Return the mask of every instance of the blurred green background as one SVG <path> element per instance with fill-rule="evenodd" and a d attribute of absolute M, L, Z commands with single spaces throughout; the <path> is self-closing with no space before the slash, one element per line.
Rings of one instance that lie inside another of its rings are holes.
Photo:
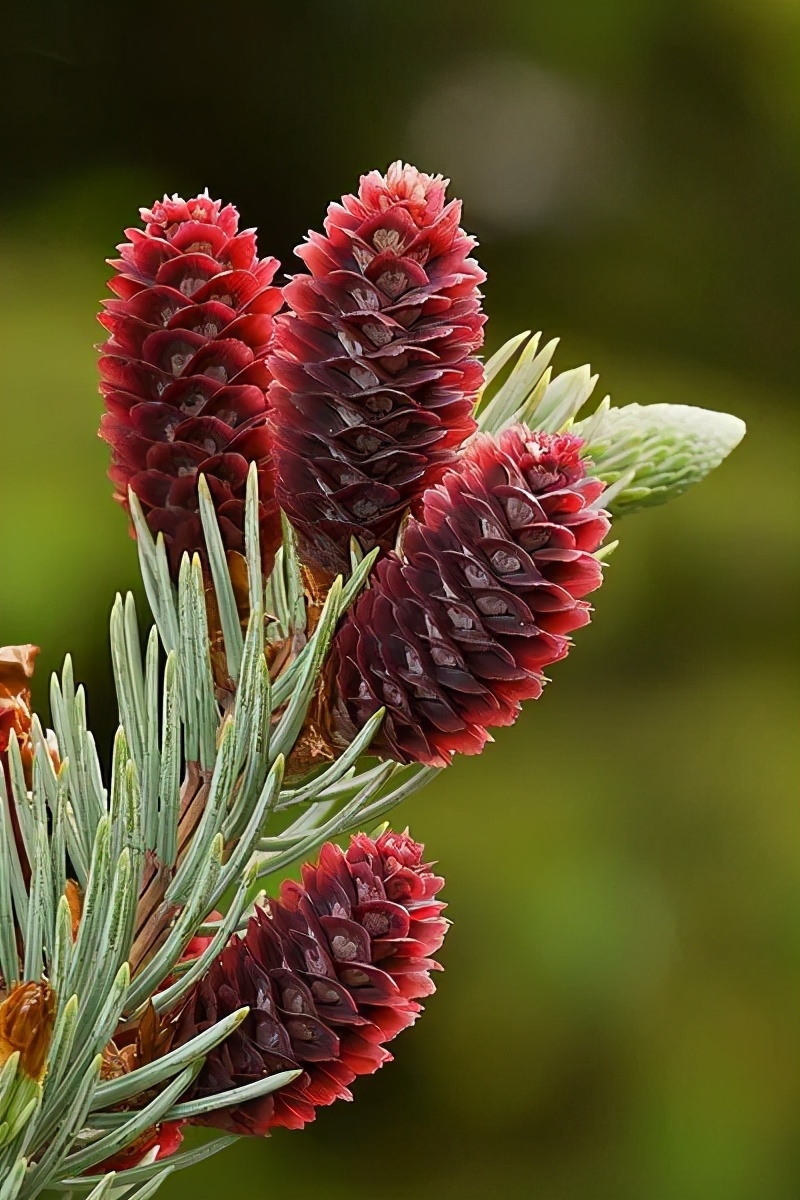
<path fill-rule="evenodd" d="M 105 477 L 106 449 L 96 438 L 95 314 L 120 229 L 160 193 L 203 189 L 234 203 L 291 272 L 293 246 L 362 171 L 402 157 L 451 177 L 488 274 L 489 350 L 523 327 L 561 335 L 560 367 L 590 361 L 617 403 L 671 401 L 728 409 L 748 421 L 750 435 L 725 468 L 675 506 L 627 518 L 590 627 L 542 700 L 478 760 L 461 760 L 401 813 L 447 874 L 452 927 L 438 991 L 419 1027 L 396 1042 L 397 1062 L 356 1086 L 356 1103 L 324 1110 L 310 1129 L 240 1146 L 166 1184 L 163 1199 L 290 1195 L 296 1200 L 343 1197 L 578 1200 L 793 1200 L 798 1194 L 797 752 L 797 260 L 798 6 L 788 0 L 491 0 L 349 0 L 218 5 L 48 4 L 30 0 L 15 11 L 2 72 L 6 161 L 0 254 L 3 354 L 0 435 L 0 641 L 42 645 L 36 699 L 45 712 L 47 675 L 70 649 L 89 692 L 91 721 L 106 753 L 115 718 L 105 636 L 114 591 L 138 586 L 135 553 Z"/>

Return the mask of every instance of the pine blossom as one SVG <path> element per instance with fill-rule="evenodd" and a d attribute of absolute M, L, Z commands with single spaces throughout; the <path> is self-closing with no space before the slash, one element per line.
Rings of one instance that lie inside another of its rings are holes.
<path fill-rule="evenodd" d="M 273 495 L 273 471 L 266 420 L 266 390 L 272 378 L 265 363 L 273 333 L 273 316 L 281 304 L 280 290 L 270 285 L 279 263 L 273 258 L 258 259 L 254 230 L 238 231 L 238 210 L 202 195 L 187 202 L 176 196 L 141 210 L 145 228 L 125 230 L 130 241 L 119 246 L 121 257 L 110 262 L 118 273 L 108 285 L 118 298 L 105 301 L 100 320 L 111 335 L 100 349 L 101 390 L 107 408 L 99 432 L 112 448 L 111 478 L 116 486 L 115 498 L 127 508 L 129 486 L 140 500 L 153 533 L 163 532 L 174 572 L 184 551 L 193 552 L 204 547 L 198 511 L 197 478 L 204 473 L 216 505 L 222 533 L 229 550 L 243 549 L 244 498 L 249 463 L 259 464 L 262 549 L 267 561 L 280 540 L 280 523 Z"/>
<path fill-rule="evenodd" d="M 175 1045 L 182 1043 L 241 1006 L 250 1005 L 250 1013 L 241 1026 L 209 1055 L 191 1095 L 211 1096 L 279 1072 L 301 1068 L 302 1076 L 270 1095 L 209 1114 L 202 1122 L 240 1133 L 263 1134 L 277 1125 L 295 1129 L 314 1119 L 316 1108 L 351 1096 L 349 1085 L 357 1076 L 371 1073 L 392 1058 L 383 1045 L 415 1021 L 422 1008 L 418 1001 L 435 990 L 429 973 L 439 966 L 428 957 L 440 948 L 448 926 L 436 897 L 444 882 L 422 861 L 423 848 L 406 834 L 387 832 L 374 841 L 362 833 L 353 837 L 346 852 L 330 842 L 323 846 L 317 865 L 304 865 L 301 884 L 286 880 L 278 896 L 252 918 L 243 939 L 234 938 L 195 990 L 181 1016 Z"/>
<path fill-rule="evenodd" d="M 479 287 L 486 275 L 470 256 L 476 242 L 459 227 L 460 201 L 445 202 L 446 181 L 397 162 L 383 175 L 375 171 L 362 177 L 358 193 L 330 206 L 323 234 L 313 232 L 298 252 L 310 272 L 294 277 L 283 292 L 291 311 L 278 317 L 270 396 L 278 499 L 299 532 L 302 556 L 309 566 L 328 574 L 347 568 L 350 537 L 356 536 L 365 547 L 392 545 L 405 510 L 416 504 L 425 488 L 439 480 L 475 427 L 471 410 L 482 379 L 482 367 L 474 355 L 483 342 Z"/>
<path fill-rule="evenodd" d="M 441 484 L 424 494 L 420 519 L 408 522 L 401 552 L 384 558 L 335 639 L 333 660 L 338 698 L 334 734 L 347 741 L 381 705 L 388 709 L 375 749 L 399 761 L 445 766 L 454 752 L 477 754 L 489 739 L 488 728 L 512 724 L 523 700 L 539 697 L 545 680 L 542 669 L 567 655 L 570 633 L 590 621 L 590 607 L 584 597 L 601 585 L 601 566 L 593 556 L 610 526 L 606 514 L 593 507 L 604 485 L 586 476 L 578 437 L 535 433 L 517 425 L 495 438 L 478 436 Z"/>

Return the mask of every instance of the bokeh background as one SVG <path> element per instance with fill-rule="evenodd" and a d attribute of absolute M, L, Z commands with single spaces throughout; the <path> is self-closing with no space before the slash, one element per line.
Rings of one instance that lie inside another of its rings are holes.
<path fill-rule="evenodd" d="M 450 176 L 488 271 L 489 350 L 523 327 L 561 335 L 560 367 L 590 361 L 617 403 L 671 401 L 729 409 L 749 422 L 747 441 L 712 479 L 671 507 L 627 518 L 590 627 L 542 700 L 478 760 L 460 760 L 400 815 L 442 864 L 453 921 L 439 990 L 419 1026 L 396 1043 L 397 1062 L 356 1086 L 357 1102 L 323 1111 L 313 1128 L 238 1147 L 165 1185 L 163 1199 L 289 1195 L 295 1200 L 344 1197 L 579 1200 L 793 1200 L 798 1194 L 798 864 L 796 631 L 798 494 L 797 283 L 799 8 L 790 0 L 403 0 L 331 0 L 219 5 L 60 4 L 29 0 L 17 7 L 3 50 L 4 177 L 0 255 L 3 353 L 0 434 L 0 641 L 42 645 L 36 698 L 45 713 L 47 675 L 70 649 L 90 695 L 90 722 L 107 750 L 115 718 L 105 630 L 115 590 L 138 587 L 134 548 L 106 481 L 94 363 L 95 314 L 108 272 L 103 262 L 139 208 L 167 190 L 232 199 L 291 272 L 293 246 L 363 171 L 401 157 Z"/>

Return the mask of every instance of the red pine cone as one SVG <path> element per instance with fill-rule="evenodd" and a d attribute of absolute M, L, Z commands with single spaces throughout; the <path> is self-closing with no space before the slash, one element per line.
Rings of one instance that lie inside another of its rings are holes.
<path fill-rule="evenodd" d="M 440 948 L 449 923 L 440 915 L 445 905 L 434 898 L 444 884 L 422 860 L 423 848 L 406 834 L 387 832 L 374 841 L 364 834 L 354 836 L 346 852 L 331 842 L 322 847 L 318 865 L 304 865 L 301 884 L 285 880 L 279 896 L 251 919 L 243 939 L 234 938 L 193 993 L 180 1018 L 175 1045 L 182 1043 L 245 1004 L 251 1011 L 240 1027 L 209 1055 L 190 1096 L 210 1096 L 286 1070 L 303 1069 L 296 1081 L 268 1096 L 210 1114 L 201 1121 L 236 1133 L 262 1135 L 275 1127 L 299 1128 L 316 1117 L 315 1109 L 339 1098 L 352 1099 L 348 1086 L 357 1075 L 370 1074 L 392 1057 L 382 1046 L 414 1022 L 422 1007 L 417 1001 L 435 990 L 429 972 L 440 967 L 428 957 Z"/>
<path fill-rule="evenodd" d="M 294 277 L 283 291 L 291 310 L 276 320 L 276 353 L 269 359 L 275 382 L 269 392 L 279 501 L 298 531 L 306 564 L 332 574 L 349 566 L 349 539 L 354 534 L 365 548 L 392 545 L 405 510 L 439 479 L 475 426 L 471 412 L 483 375 L 475 355 L 483 339 L 479 287 L 486 275 L 469 255 L 476 243 L 459 227 L 460 201 L 445 202 L 446 181 L 396 162 L 383 177 L 377 170 L 361 178 L 359 193 L 329 207 L 325 235 L 314 232 L 297 252 L 311 272 Z"/>
<path fill-rule="evenodd" d="M 408 522 L 400 557 L 395 553 L 379 562 L 369 589 L 362 595 L 335 638 L 333 663 L 336 674 L 338 737 L 349 739 L 381 705 L 388 711 L 374 748 L 395 760 L 445 766 L 454 752 L 476 754 L 489 739 L 488 728 L 514 723 L 522 700 L 539 697 L 544 681 L 543 668 L 568 654 L 569 633 L 590 621 L 590 606 L 582 599 L 602 583 L 601 565 L 592 556 L 610 527 L 607 514 L 590 507 L 604 489 L 602 482 L 586 477 L 579 437 L 536 433 L 517 425 L 494 439 L 484 434 L 474 440 L 440 485 L 424 494 L 421 518 Z"/>
<path fill-rule="evenodd" d="M 125 230 L 130 242 L 119 245 L 121 259 L 108 261 L 119 272 L 108 285 L 118 298 L 105 301 L 100 321 L 111 335 L 100 349 L 101 390 L 107 407 L 99 433 L 112 447 L 110 477 L 116 486 L 115 498 L 127 508 L 127 490 L 130 485 L 142 504 L 151 531 L 164 533 L 173 569 L 177 571 L 183 552 L 201 550 L 204 544 L 198 512 L 197 475 L 204 473 L 211 491 L 227 548 L 243 549 L 244 499 L 249 464 L 257 462 L 260 482 L 262 547 L 267 561 L 281 539 L 266 418 L 266 390 L 272 379 L 265 363 L 273 332 L 273 316 L 282 303 L 280 289 L 269 286 L 279 264 L 275 258 L 258 259 L 254 230 L 238 231 L 238 210 L 202 195 L 187 202 L 176 196 L 141 211 L 146 228 Z"/>

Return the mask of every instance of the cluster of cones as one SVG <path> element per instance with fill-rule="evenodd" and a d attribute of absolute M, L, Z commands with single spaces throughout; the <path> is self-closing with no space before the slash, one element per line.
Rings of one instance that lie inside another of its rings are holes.
<path fill-rule="evenodd" d="M 602 582 L 596 552 L 609 525 L 595 503 L 602 486 L 586 478 L 578 439 L 550 437 L 519 426 L 496 438 L 475 434 L 474 406 L 484 378 L 479 359 L 484 323 L 479 289 L 485 274 L 471 255 L 476 243 L 460 226 L 461 202 L 445 200 L 446 181 L 396 162 L 384 176 L 375 171 L 362 178 L 358 193 L 330 206 L 323 233 L 312 233 L 297 253 L 308 268 L 280 289 L 273 285 L 278 261 L 258 258 L 255 231 L 238 232 L 238 212 L 206 197 L 166 199 L 143 212 L 144 229 L 128 229 L 101 321 L 110 332 L 99 359 L 106 410 L 100 432 L 113 449 L 111 473 L 121 504 L 135 491 L 154 533 L 163 533 L 176 572 L 183 551 L 202 551 L 196 479 L 206 476 L 229 552 L 243 546 L 244 489 L 250 463 L 257 463 L 260 484 L 262 553 L 267 570 L 280 539 L 279 507 L 294 525 L 310 594 L 318 600 L 337 573 L 349 570 L 351 539 L 384 553 L 370 586 L 338 633 L 327 668 L 325 701 L 316 721 L 332 755 L 382 706 L 387 712 L 375 750 L 399 761 L 445 766 L 454 753 L 479 753 L 491 727 L 513 722 L 521 701 L 540 695 L 544 668 L 567 653 L 569 633 L 590 619 L 585 597 Z"/>
<path fill-rule="evenodd" d="M 434 991 L 430 973 L 440 968 L 432 957 L 441 947 L 447 927 L 437 895 L 444 883 L 424 860 L 423 847 L 407 835 L 388 831 L 376 837 L 354 835 L 346 851 L 331 842 L 323 845 L 317 863 L 303 866 L 302 883 L 285 881 L 278 896 L 256 910 L 242 938 L 235 936 L 177 1010 L 158 1019 L 151 1005 L 139 1025 L 125 1029 L 105 1050 L 101 1077 L 110 1079 L 137 1068 L 190 1040 L 225 1016 L 247 1005 L 250 1014 L 210 1055 L 186 1099 L 218 1095 L 283 1071 L 297 1071 L 295 1081 L 277 1092 L 214 1111 L 196 1121 L 242 1134 L 263 1135 L 275 1127 L 300 1128 L 314 1118 L 316 1108 L 350 1096 L 349 1085 L 357 1076 L 372 1073 L 391 1057 L 384 1045 L 415 1021 L 422 1008 L 419 1001 Z M 7 986 L 0 980 L 0 1070 L 15 1052 L 21 1071 L 38 1084 L 45 1075 L 57 1001 L 46 979 Z M 12 727 L 28 763 L 31 717 L 29 684 L 35 647 L 0 647 L 0 765 L 11 793 L 9 754 Z M 181 1123 L 164 1122 L 96 1170 L 125 1169 L 154 1151 L 160 1158 L 174 1152 L 182 1141 Z M 73 914 L 73 938 L 78 935 L 82 898 L 77 883 L 70 879 L 66 890 Z M 203 953 L 211 938 L 197 936 L 187 946 L 182 961 L 186 964 Z M 23 842 L 16 829 L 17 853 L 26 864 Z"/>
<path fill-rule="evenodd" d="M 204 552 L 198 501 L 199 477 L 208 483 L 231 564 L 244 547 L 245 484 L 252 463 L 258 467 L 262 561 L 267 572 L 281 539 L 281 508 L 294 526 L 310 599 L 319 600 L 337 574 L 348 572 L 352 539 L 381 553 L 369 584 L 335 635 L 313 720 L 330 756 L 341 752 L 378 708 L 387 711 L 373 750 L 398 762 L 446 766 L 455 753 L 479 753 L 495 727 L 515 721 L 522 701 L 541 694 L 544 668 L 568 653 L 570 633 L 590 620 L 586 598 L 602 581 L 596 553 L 609 527 L 597 503 L 604 485 L 587 476 L 580 439 L 512 426 L 496 437 L 476 433 L 475 405 L 483 383 L 481 284 L 486 276 L 471 255 L 476 242 L 460 228 L 460 202 L 446 199 L 446 181 L 398 163 L 362 178 L 359 191 L 330 206 L 324 228 L 297 250 L 307 270 L 276 287 L 277 259 L 259 258 L 254 230 L 239 231 L 238 211 L 202 195 L 188 201 L 173 196 L 142 211 L 143 227 L 128 229 L 100 320 L 109 333 L 101 353 L 102 435 L 112 449 L 111 477 L 122 505 L 134 491 L 153 533 L 163 535 L 175 576 L 184 553 Z M 298 1128 L 390 1057 L 384 1045 L 417 1018 L 447 926 L 437 894 L 443 882 L 424 861 L 423 848 L 406 834 L 387 832 L 372 839 L 359 833 L 345 851 L 331 843 L 233 939 L 176 1012 L 158 1022 L 150 1018 L 106 1052 L 107 1077 L 162 1054 L 246 1005 L 250 1015 L 209 1057 L 186 1098 L 215 1095 L 279 1072 L 297 1070 L 295 1081 L 277 1092 L 211 1112 L 200 1120 L 239 1133 L 262 1134 L 276 1126 Z M 24 984 L 0 996 L 0 1061 L 8 1046 L 26 1047 L 30 1071 L 42 1072 L 54 1014 L 46 985 Z M 31 647 L 0 651 L 0 756 L 5 770 L 12 727 L 24 752 L 29 744 Z M 166 1156 L 180 1144 L 180 1126 L 164 1124 L 104 1168 L 130 1166 L 148 1152 Z M 208 942 L 195 938 L 185 957 L 200 955 Z M 77 926 L 81 899 L 72 884 Z"/>

